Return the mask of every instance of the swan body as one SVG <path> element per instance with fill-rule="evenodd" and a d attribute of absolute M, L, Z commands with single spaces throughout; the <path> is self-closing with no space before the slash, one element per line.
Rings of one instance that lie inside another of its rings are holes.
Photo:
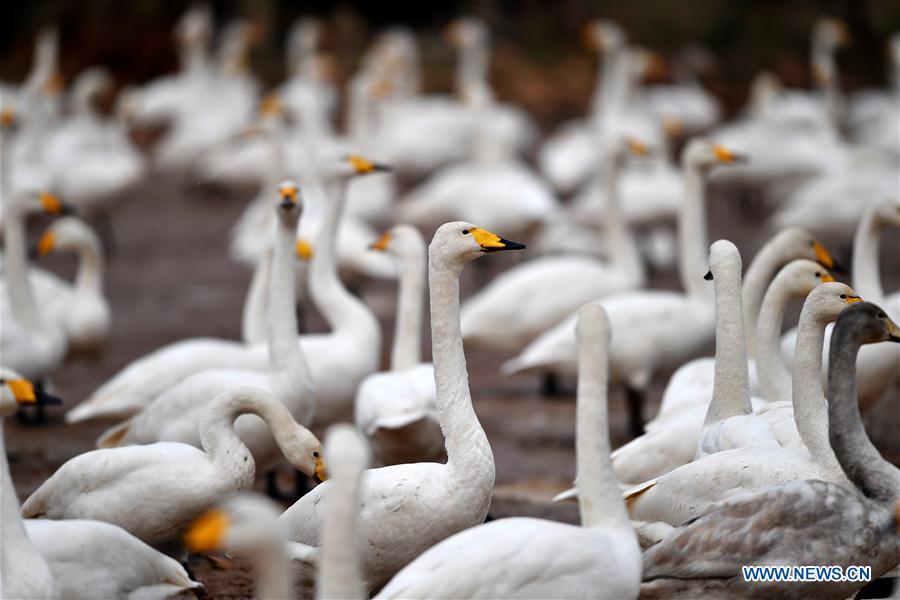
<path fill-rule="evenodd" d="M 215 503 L 222 495 L 251 487 L 254 481 L 255 465 L 249 451 L 234 431 L 233 422 L 241 414 L 252 412 L 262 417 L 271 428 L 281 450 L 294 466 L 310 476 L 323 473 L 318 455 L 321 450 L 318 440 L 307 430 L 295 422 L 285 407 L 268 393 L 257 388 L 236 388 L 221 395 L 208 405 L 200 424 L 201 449 L 186 444 L 165 442 L 148 445 L 96 450 L 79 455 L 66 462 L 25 501 L 22 508 L 23 515 L 30 518 L 71 519 L 95 519 L 118 525 L 145 542 L 154 545 L 174 541 L 191 520 Z"/>
<path fill-rule="evenodd" d="M 584 305 L 579 312 L 580 362 L 577 433 L 578 486 L 582 491 L 580 508 L 583 527 L 532 518 L 503 519 L 463 531 L 429 549 L 395 576 L 378 595 L 385 598 L 483 597 L 597 597 L 620 598 L 636 597 L 640 573 L 640 549 L 636 535 L 625 513 L 609 460 L 605 389 L 606 382 L 605 351 L 609 343 L 609 325 L 601 306 Z M 546 562 L 547 551 L 555 558 Z"/>
<path fill-rule="evenodd" d="M 359 558 L 366 590 L 377 588 L 428 547 L 463 529 L 483 522 L 490 504 L 495 476 L 493 456 L 487 439 L 472 409 L 459 324 L 458 277 L 465 264 L 487 253 L 523 247 L 470 224 L 455 222 L 443 225 L 436 233 L 429 249 L 429 274 L 433 356 L 439 420 L 444 434 L 448 460 L 446 464 L 424 462 L 395 465 L 369 470 L 363 474 L 359 521 Z M 290 539 L 315 547 L 322 542 L 325 500 L 331 497 L 332 489 L 326 482 L 288 508 L 278 520 Z M 413 529 L 418 533 L 412 539 L 407 533 Z"/>

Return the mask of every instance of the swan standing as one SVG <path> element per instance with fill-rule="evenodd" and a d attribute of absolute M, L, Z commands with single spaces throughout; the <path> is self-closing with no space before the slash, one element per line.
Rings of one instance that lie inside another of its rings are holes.
<path fill-rule="evenodd" d="M 472 405 L 459 322 L 459 276 L 465 265 L 487 253 L 518 249 L 525 247 L 464 222 L 452 222 L 438 229 L 429 249 L 429 273 L 433 355 L 438 413 L 444 436 L 448 459 L 446 463 L 416 463 L 396 465 L 365 471 L 360 520 L 360 560 L 366 589 L 374 590 L 428 547 L 463 529 L 483 522 L 490 504 L 495 478 L 495 469 L 492 451 Z M 278 519 L 290 539 L 312 546 L 321 544 L 324 519 L 324 499 L 330 496 L 332 488 L 326 483 L 304 496 Z"/>
<path fill-rule="evenodd" d="M 311 477 L 324 475 L 320 443 L 308 430 L 295 422 L 286 408 L 268 393 L 257 388 L 243 387 L 223 393 L 207 406 L 200 424 L 201 449 L 186 444 L 163 442 L 149 445 L 95 450 L 76 456 L 65 463 L 25 501 L 22 510 L 24 517 L 59 519 L 88 518 L 116 524 L 152 546 L 177 540 L 185 526 L 225 494 L 250 488 L 253 484 L 256 468 L 250 452 L 234 431 L 234 421 L 242 414 L 253 413 L 264 419 L 271 429 L 281 451 L 295 467 Z"/>
<path fill-rule="evenodd" d="M 429 549 L 397 574 L 378 595 L 384 598 L 494 597 L 637 598 L 641 573 L 640 547 L 624 507 L 609 459 L 610 450 L 607 419 L 607 356 L 610 334 L 609 323 L 600 304 L 588 304 L 580 309 L 577 328 L 579 341 L 579 368 L 576 433 L 579 500 L 582 527 L 531 518 L 511 518 L 498 520 L 460 532 Z"/>
<path fill-rule="evenodd" d="M 443 450 L 443 438 L 437 416 L 433 364 L 421 362 L 421 333 L 427 256 L 425 244 L 419 231 L 408 225 L 398 225 L 389 230 L 373 245 L 373 249 L 393 253 L 400 262 L 400 280 L 394 338 L 390 362 L 390 371 L 373 374 L 364 379 L 357 390 L 354 410 L 356 424 L 368 439 L 378 460 L 384 465 L 437 459 Z"/>

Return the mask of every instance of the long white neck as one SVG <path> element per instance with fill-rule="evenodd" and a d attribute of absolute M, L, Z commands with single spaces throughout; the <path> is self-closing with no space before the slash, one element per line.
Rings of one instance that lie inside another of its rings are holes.
<path fill-rule="evenodd" d="M 368 306 L 354 296 L 345 288 L 338 275 L 336 253 L 337 235 L 344 208 L 346 189 L 346 181 L 338 179 L 324 182 L 326 194 L 323 219 L 321 223 L 316 245 L 316 252 L 310 268 L 310 294 L 317 309 L 324 317 L 334 334 L 348 334 L 365 335 L 376 340 L 376 344 L 380 344 L 380 327 Z"/>
<path fill-rule="evenodd" d="M 432 338 L 432 352 L 436 390 L 436 402 L 448 459 L 447 464 L 454 478 L 466 483 L 463 488 L 470 487 L 473 481 L 488 482 L 492 490 L 495 474 L 494 458 L 489 442 L 474 410 L 468 384 L 468 377 L 461 333 L 459 306 L 459 277 L 462 270 L 462 264 L 451 263 L 429 251 L 429 280 Z"/>
<path fill-rule="evenodd" d="M 273 543 L 262 548 L 252 556 L 255 571 L 257 575 L 257 597 L 261 600 L 281 600 L 295 597 L 291 575 L 290 563 L 284 549 L 284 545 L 281 540 L 277 539 Z"/>
<path fill-rule="evenodd" d="M 316 597 L 324 600 L 341 599 L 351 600 L 367 598 L 361 572 L 358 554 L 357 525 L 361 494 L 360 487 L 360 479 L 365 467 L 361 464 L 336 470 L 328 500 L 320 560 L 320 569 Z"/>
<path fill-rule="evenodd" d="M 267 336 L 272 372 L 289 391 L 292 397 L 302 397 L 308 406 L 308 415 L 300 420 L 309 424 L 312 420 L 313 394 L 313 383 L 312 376 L 303 352 L 297 341 L 298 325 L 295 308 L 295 240 L 298 219 L 278 219 L 271 275 L 269 281 L 267 320 Z"/>
<path fill-rule="evenodd" d="M 782 358 L 780 347 L 780 338 L 785 309 L 788 303 L 795 295 L 792 289 L 791 272 L 786 267 L 776 276 L 765 295 L 759 317 L 757 329 L 757 345 L 758 351 L 755 359 L 760 389 L 764 398 L 770 401 L 790 401 L 792 393 L 791 375 Z"/>
<path fill-rule="evenodd" d="M 31 285 L 30 280 L 27 275 L 28 267 L 26 244 L 25 217 L 21 209 L 10 202 L 4 211 L 3 220 L 4 246 L 4 267 L 11 313 L 23 324 L 30 328 L 37 329 L 43 328 L 44 323 L 37 310 L 37 305 Z"/>
<path fill-rule="evenodd" d="M 736 269 L 729 266 L 715 273 L 716 339 L 714 385 L 713 395 L 705 419 L 705 425 L 710 425 L 732 416 L 751 413 L 749 381 L 741 302 L 741 281 L 740 266 Z"/>
<path fill-rule="evenodd" d="M 853 287 L 861 297 L 876 304 L 884 304 L 884 293 L 879 272 L 879 244 L 882 226 L 879 222 L 877 211 L 877 204 L 872 203 L 864 213 L 857 227 L 854 238 L 852 263 Z"/>
<path fill-rule="evenodd" d="M 469 89 L 475 86 L 484 85 L 487 81 L 489 52 L 487 39 L 480 38 L 473 43 L 465 44 L 460 48 L 458 68 L 456 74 L 456 90 L 465 97 Z"/>
<path fill-rule="evenodd" d="M 834 47 L 829 43 L 814 40 L 812 48 L 812 65 L 814 77 L 825 107 L 829 125 L 836 128 L 837 124 L 840 99 L 839 75 L 834 55 Z"/>
<path fill-rule="evenodd" d="M 615 73 L 616 67 L 622 55 L 622 45 L 617 44 L 610 48 L 603 54 L 602 59 L 598 61 L 598 67 L 600 71 L 597 75 L 591 103 L 592 118 L 600 117 L 610 104 L 613 97 L 614 87 L 616 83 Z"/>
<path fill-rule="evenodd" d="M 85 296 L 102 297 L 104 282 L 105 258 L 100 240 L 91 231 L 90 235 L 79 241 L 77 252 L 79 261 L 74 283 L 76 295 Z"/>
<path fill-rule="evenodd" d="M 392 370 L 398 370 L 415 366 L 421 362 L 421 337 L 426 269 L 426 249 L 421 239 L 417 239 L 415 244 L 410 244 L 408 251 L 401 259 L 401 266 L 397 312 L 393 345 L 390 365 Z"/>
<path fill-rule="evenodd" d="M 621 210 L 619 190 L 619 174 L 623 158 L 618 150 L 613 149 L 606 153 L 603 166 L 605 191 L 604 195 L 605 203 L 605 230 L 608 248 L 611 260 L 611 265 L 616 271 L 638 273 L 643 273 L 644 265 L 635 241 L 626 223 Z"/>
<path fill-rule="evenodd" d="M 743 279 L 743 314 L 748 355 L 752 358 L 756 357 L 755 342 L 760 310 L 764 295 L 777 270 L 785 263 L 783 247 L 789 236 L 796 235 L 789 229 L 785 229 L 774 236 L 759 250 L 747 269 Z"/>
<path fill-rule="evenodd" d="M 823 319 L 809 299 L 805 302 L 800 316 L 797 334 L 792 375 L 792 387 L 794 418 L 799 433 L 806 447 L 816 462 L 829 476 L 831 480 L 844 479 L 844 474 L 829 441 L 828 422 L 828 404 L 822 384 L 822 356 L 825 332 L 828 319 Z"/>
<path fill-rule="evenodd" d="M 705 183 L 703 174 L 698 167 L 688 163 L 683 168 L 685 183 L 685 197 L 678 215 L 678 243 L 679 253 L 678 260 L 679 274 L 683 288 L 688 295 L 704 301 L 712 302 L 710 286 L 704 284 L 702 277 L 706 270 L 706 254 L 708 246 L 707 229 L 705 210 Z"/>
<path fill-rule="evenodd" d="M 273 257 L 271 250 L 266 250 L 259 257 L 254 267 L 250 284 L 243 304 L 242 321 L 242 339 L 247 344 L 255 344 L 265 342 L 267 333 L 267 304 L 268 290 Z"/>
<path fill-rule="evenodd" d="M 582 524 L 587 527 L 607 527 L 614 526 L 631 527 L 610 459 L 610 451 L 607 398 L 608 382 L 608 358 L 609 336 L 608 331 L 600 332 L 589 326 L 587 335 L 579 341 L 576 437 L 578 501 Z M 598 306 L 588 306 L 583 309 L 579 319 L 591 317 L 593 312 L 602 309 Z"/>

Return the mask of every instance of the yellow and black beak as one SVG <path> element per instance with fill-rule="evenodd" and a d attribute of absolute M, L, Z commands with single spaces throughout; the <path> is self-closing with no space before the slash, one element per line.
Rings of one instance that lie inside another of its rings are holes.
<path fill-rule="evenodd" d="M 30 381 L 23 378 L 17 379 L 8 379 L 2 380 L 3 384 L 9 387 L 17 403 L 21 405 L 33 405 L 42 406 L 53 405 L 62 403 L 61 399 L 46 392 L 41 385 L 35 385 Z"/>
<path fill-rule="evenodd" d="M 644 143 L 639 140 L 635 138 L 627 138 L 627 144 L 629 149 L 634 155 L 643 157 L 649 155 L 649 151 L 647 147 Z"/>
<path fill-rule="evenodd" d="M 49 215 L 62 215 L 71 212 L 70 208 L 62 202 L 61 202 L 57 196 L 47 192 L 41 192 L 39 195 L 39 200 L 45 213 Z"/>
<path fill-rule="evenodd" d="M 385 231 L 379 238 L 378 240 L 369 245 L 369 249 L 379 251 L 384 251 L 388 250 L 390 243 L 392 237 L 389 231 Z"/>
<path fill-rule="evenodd" d="M 507 250 L 515 250 L 526 249 L 526 245 L 505 239 L 493 233 L 483 229 L 473 228 L 470 232 L 473 237 L 480 246 L 482 252 L 490 253 Z"/>
<path fill-rule="evenodd" d="M 204 513 L 192 522 L 183 536 L 184 545 L 189 552 L 196 553 L 217 551 L 223 549 L 226 536 L 231 524 L 229 517 L 226 512 L 220 509 L 213 509 Z"/>
<path fill-rule="evenodd" d="M 321 455 L 321 453 L 317 453 L 315 461 L 315 478 L 320 482 L 326 481 L 328 478 L 326 466 L 324 461 Z"/>
<path fill-rule="evenodd" d="M 887 321 L 887 325 L 889 336 L 889 341 L 900 342 L 900 327 L 892 320 L 888 316 Z"/>
<path fill-rule="evenodd" d="M 852 304 L 860 302 L 864 301 L 861 297 L 852 295 L 848 295 L 846 296 L 842 295 L 842 297 L 846 302 L 848 304 Z"/>
<path fill-rule="evenodd" d="M 42 257 L 51 253 L 56 246 L 56 234 L 52 231 L 46 231 L 39 240 L 36 247 L 36 253 L 38 257 Z"/>
<path fill-rule="evenodd" d="M 835 280 L 833 276 L 829 273 L 827 271 L 820 273 L 817 275 L 822 283 L 827 283 L 834 282 Z"/>
<path fill-rule="evenodd" d="M 282 200 L 279 206 L 284 209 L 290 209 L 296 206 L 298 201 L 299 191 L 298 186 L 290 184 L 286 184 L 279 187 L 279 193 Z"/>
<path fill-rule="evenodd" d="M 746 163 L 748 162 L 748 158 L 744 155 L 735 153 L 720 144 L 713 145 L 713 152 L 716 159 L 720 162 L 725 164 Z"/>
<path fill-rule="evenodd" d="M 314 249 L 311 243 L 304 239 L 298 239 L 295 244 L 295 253 L 300 260 L 307 262 L 313 259 L 314 255 Z"/>
<path fill-rule="evenodd" d="M 358 155 L 349 155 L 346 160 L 351 164 L 357 174 L 367 174 L 375 172 L 388 172 L 393 171 L 391 167 L 387 165 L 377 163 Z"/>
<path fill-rule="evenodd" d="M 839 264 L 825 247 L 817 241 L 813 240 L 812 245 L 816 261 L 828 269 L 845 273 L 847 272 L 846 268 Z"/>

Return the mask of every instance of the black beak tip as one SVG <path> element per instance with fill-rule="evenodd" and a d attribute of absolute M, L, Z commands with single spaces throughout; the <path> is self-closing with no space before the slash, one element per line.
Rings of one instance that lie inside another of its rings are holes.
<path fill-rule="evenodd" d="M 512 241 L 501 238 L 501 242 L 505 245 L 503 249 L 508 250 L 521 250 L 526 249 L 526 245 L 522 243 Z"/>
<path fill-rule="evenodd" d="M 748 164 L 750 161 L 748 155 L 742 154 L 733 155 L 732 162 L 736 164 Z"/>
<path fill-rule="evenodd" d="M 891 334 L 888 339 L 889 339 L 889 341 L 900 343 L 900 336 Z"/>
<path fill-rule="evenodd" d="M 704 280 L 710 281 L 714 279 L 713 275 L 711 271 L 709 271 L 703 276 Z"/>
<path fill-rule="evenodd" d="M 830 269 L 836 273 L 845 274 L 849 272 L 845 265 L 833 259 Z"/>
<path fill-rule="evenodd" d="M 35 392 L 36 400 L 36 404 L 40 406 L 60 405 L 63 403 L 62 399 L 58 397 L 38 389 L 36 389 Z"/>
<path fill-rule="evenodd" d="M 378 172 L 391 172 L 393 171 L 393 167 L 389 165 L 383 164 L 375 164 L 373 167 L 373 171 Z"/>
<path fill-rule="evenodd" d="M 280 204 L 279 206 L 283 209 L 288 210 L 294 207 L 295 206 L 294 202 L 287 198 L 284 198 Z"/>
<path fill-rule="evenodd" d="M 78 216 L 78 211 L 73 205 L 66 203 L 61 203 L 60 215 L 69 216 Z"/>

